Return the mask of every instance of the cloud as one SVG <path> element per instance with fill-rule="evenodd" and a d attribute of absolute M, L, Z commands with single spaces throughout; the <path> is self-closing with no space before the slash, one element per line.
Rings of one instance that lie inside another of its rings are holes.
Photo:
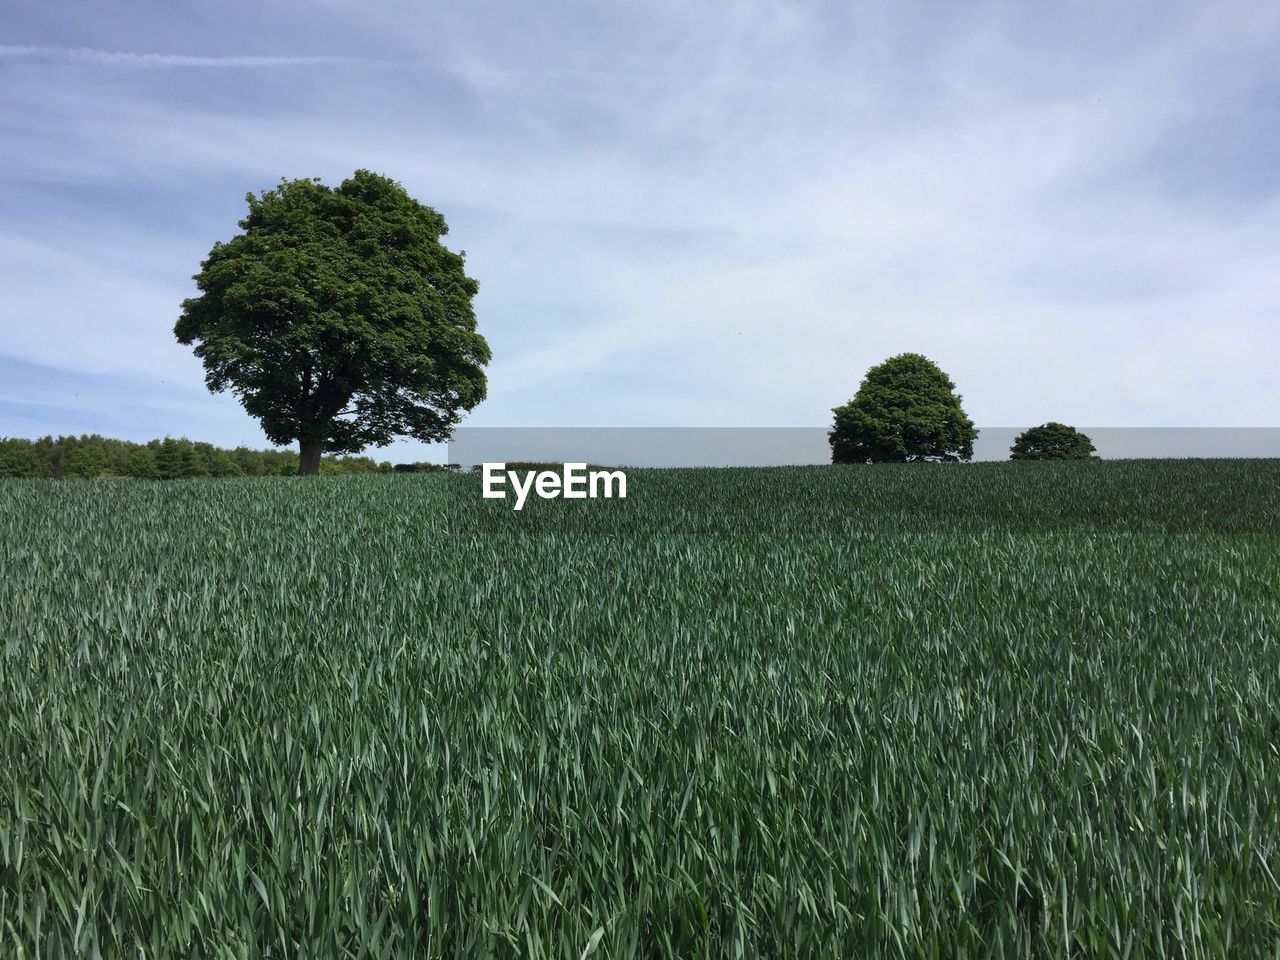
<path fill-rule="evenodd" d="M 341 64 L 389 64 L 393 61 L 355 57 L 333 56 L 231 55 L 212 56 L 106 50 L 83 47 L 16 45 L 0 45 L 0 59 L 18 59 L 71 62 L 108 66 L 225 68 L 231 69 L 318 66 Z"/>

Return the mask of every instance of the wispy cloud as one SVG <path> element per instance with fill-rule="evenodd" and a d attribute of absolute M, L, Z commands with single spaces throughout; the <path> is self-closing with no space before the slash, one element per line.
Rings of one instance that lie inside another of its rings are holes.
<path fill-rule="evenodd" d="M 97 64 L 108 66 L 224 68 L 260 68 L 301 67 L 319 65 L 356 64 L 393 65 L 395 61 L 372 58 L 320 55 L 303 56 L 287 55 L 230 55 L 216 56 L 110 50 L 81 47 L 30 45 L 0 45 L 0 59 L 39 60 Z"/>

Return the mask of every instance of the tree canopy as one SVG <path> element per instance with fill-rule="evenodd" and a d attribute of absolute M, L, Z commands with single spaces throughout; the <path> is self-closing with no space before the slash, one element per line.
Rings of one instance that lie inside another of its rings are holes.
<path fill-rule="evenodd" d="M 1030 428 L 1019 435 L 1011 447 L 1010 460 L 1034 460 L 1095 459 L 1095 447 L 1090 438 L 1073 427 L 1057 422 L 1050 422 Z"/>
<path fill-rule="evenodd" d="M 443 215 L 410 197 L 398 182 L 361 169 L 333 189 L 314 179 L 283 180 L 278 186 L 247 198 L 249 209 L 234 239 L 216 243 L 195 278 L 201 294 L 185 301 L 174 334 L 203 360 L 210 391 L 232 390 L 275 444 L 299 443 L 301 473 L 316 473 L 322 452 L 346 453 L 386 444 L 401 434 L 432 443 L 447 439 L 460 417 L 485 397 L 489 346 L 477 331 L 472 302 L 479 284 L 465 274 L 463 256 L 440 243 L 448 228 Z"/>
<path fill-rule="evenodd" d="M 955 393 L 955 384 L 935 363 L 918 353 L 904 353 L 890 358 L 869 370 L 851 401 L 834 409 L 834 423 L 829 435 L 833 463 L 856 463 L 931 461 L 958 461 L 972 459 L 976 429 L 961 407 L 961 397 Z"/>
<path fill-rule="evenodd" d="M 299 455 L 286 450 L 254 450 L 244 447 L 225 449 L 206 443 L 171 437 L 140 443 L 91 435 L 31 438 L 0 438 L 0 478 L 92 478 L 101 477 L 169 480 L 202 477 L 273 476 L 299 473 Z M 391 471 L 393 465 L 358 456 L 324 456 L 319 471 L 326 474 L 347 474 Z"/>

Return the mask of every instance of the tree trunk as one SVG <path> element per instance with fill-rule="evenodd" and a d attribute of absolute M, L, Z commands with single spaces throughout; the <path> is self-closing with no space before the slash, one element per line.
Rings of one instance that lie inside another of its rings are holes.
<path fill-rule="evenodd" d="M 299 476 L 309 476 L 318 475 L 320 462 L 324 446 L 323 441 L 300 440 L 300 453 Z"/>

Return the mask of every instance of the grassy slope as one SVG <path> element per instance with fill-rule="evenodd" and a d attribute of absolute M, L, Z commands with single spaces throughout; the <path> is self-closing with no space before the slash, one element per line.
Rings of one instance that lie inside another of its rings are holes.
<path fill-rule="evenodd" d="M 1257 956 L 1280 938 L 1280 614 L 1277 461 L 634 472 L 625 503 L 478 504 L 478 478 L 430 476 L 144 482 L 0 482 L 0 955 L 148 949 L 149 955 L 330 955 L 579 957 L 599 928 L 598 956 Z"/>

